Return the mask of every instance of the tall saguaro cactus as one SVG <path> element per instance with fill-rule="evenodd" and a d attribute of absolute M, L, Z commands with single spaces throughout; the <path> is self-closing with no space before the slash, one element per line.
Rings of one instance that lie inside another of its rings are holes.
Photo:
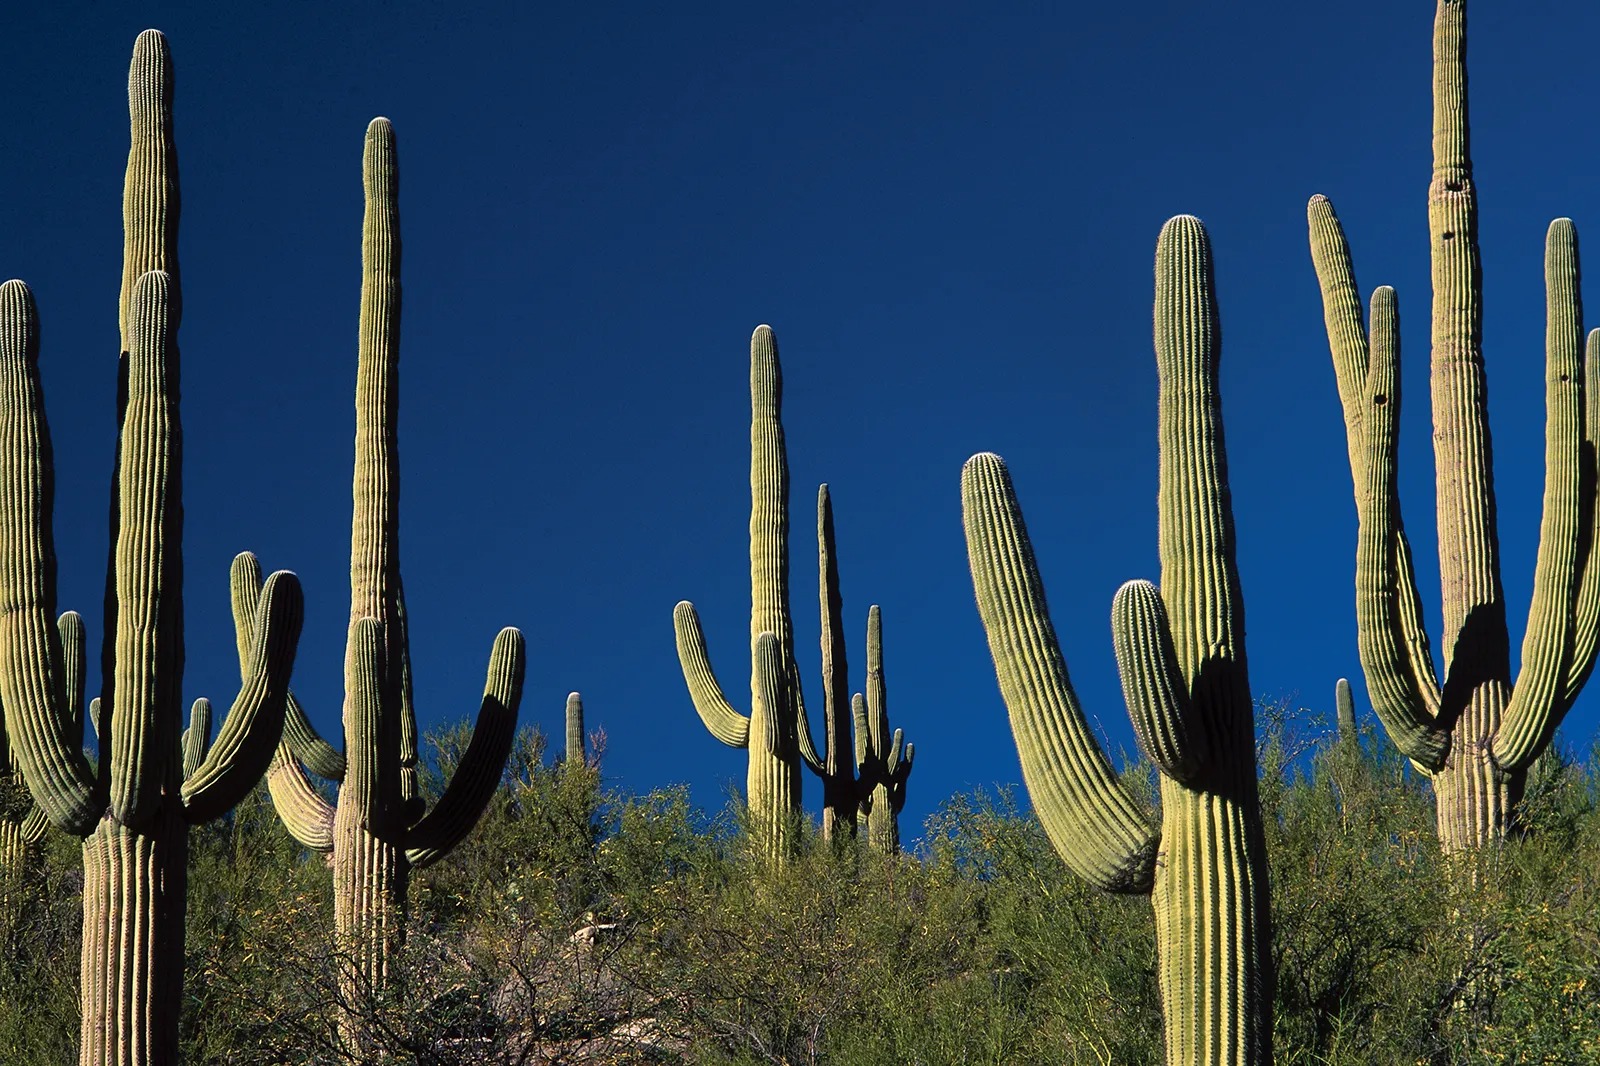
<path fill-rule="evenodd" d="M 782 381 L 776 336 L 768 325 L 756 328 L 750 341 L 751 425 L 751 483 L 750 558 L 752 605 L 750 628 L 751 654 L 751 714 L 740 714 L 726 697 L 712 669 L 700 620 L 692 602 L 682 600 L 673 611 L 677 648 L 689 695 L 711 735 L 729 746 L 748 749 L 747 798 L 753 830 L 775 857 L 788 848 L 790 827 L 800 813 L 801 787 L 798 725 L 805 720 L 804 702 L 794 667 L 793 632 L 789 606 L 788 523 L 789 475 L 781 419 Z M 758 654 L 761 635 L 771 634 L 774 651 Z"/>
<path fill-rule="evenodd" d="M 868 820 L 867 840 L 887 855 L 899 850 L 898 815 L 904 804 L 906 781 L 911 771 L 915 745 L 905 744 L 900 730 L 889 733 L 881 650 L 881 613 L 877 604 L 869 608 L 867 646 L 867 694 L 849 695 L 846 645 L 839 617 L 842 612 L 833 516 L 828 485 L 822 484 L 818 493 L 819 588 L 824 709 L 824 752 L 817 753 L 806 721 L 800 723 L 801 756 L 824 784 L 823 833 L 825 841 L 857 834 L 861 816 Z"/>
<path fill-rule="evenodd" d="M 24 875 L 34 849 L 48 829 L 49 821 L 41 807 L 32 799 L 22 776 L 20 756 L 9 742 L 2 717 L 0 717 L 0 880 Z M 85 643 L 83 622 L 77 613 L 69 611 L 59 616 L 57 628 L 62 650 L 62 668 L 64 675 L 63 708 L 67 714 L 66 738 L 81 745 L 83 737 Z"/>
<path fill-rule="evenodd" d="M 0 599 L 0 696 L 13 755 L 41 812 L 58 828 L 83 838 L 84 890 L 80 1062 L 96 1066 L 140 1066 L 176 1061 L 182 989 L 188 826 L 222 815 L 251 789 L 267 766 L 281 730 L 285 698 L 302 616 L 301 594 L 294 574 L 275 573 L 253 603 L 255 633 L 243 686 L 213 746 L 195 735 L 183 752 L 180 695 L 183 666 L 181 444 L 178 392 L 176 248 L 177 176 L 172 131 L 173 68 L 165 38 L 148 30 L 136 41 L 129 77 L 131 143 L 124 195 L 125 242 L 116 466 L 102 691 L 95 720 L 100 739 L 99 768 L 93 771 L 82 754 L 82 638 L 75 625 L 56 627 L 52 457 L 39 380 L 37 312 L 27 286 L 14 280 L 0 287 Z"/>
<path fill-rule="evenodd" d="M 1219 342 L 1208 237 L 1197 219 L 1180 215 L 1162 229 L 1156 256 L 1155 344 L 1160 381 L 1159 589 L 1145 581 L 1131 581 L 1118 591 L 1112 609 L 1113 634 L 1123 689 L 1140 748 L 1160 771 L 1161 822 L 1154 826 L 1120 782 L 1094 740 L 1075 694 L 1046 607 L 1043 586 L 1008 471 L 997 455 L 980 454 L 967 461 L 962 480 L 964 520 L 976 596 L 1032 801 L 1051 840 L 1071 869 L 1103 890 L 1151 893 L 1157 929 L 1158 968 L 1165 1021 L 1168 1065 L 1270 1064 L 1272 987 L 1267 865 L 1257 791 L 1252 709 L 1217 381 Z"/>
<path fill-rule="evenodd" d="M 1475 188 L 1468 145 L 1465 51 L 1465 0 L 1439 0 L 1434 24 L 1433 171 L 1427 194 L 1433 289 L 1431 380 L 1443 620 L 1444 682 L 1438 680 L 1429 646 L 1396 487 L 1400 374 L 1397 300 L 1392 289 L 1380 286 L 1372 295 L 1369 324 L 1364 321 L 1348 243 L 1330 202 L 1319 194 L 1308 205 L 1310 240 L 1344 416 L 1359 526 L 1356 577 L 1359 652 L 1374 708 L 1392 741 L 1433 783 L 1439 839 L 1448 852 L 1475 848 L 1501 837 L 1532 765 L 1593 669 L 1600 622 L 1600 573 L 1592 549 L 1597 529 L 1595 458 L 1600 432 L 1600 343 L 1593 333 L 1583 360 L 1576 235 L 1570 219 L 1556 219 L 1546 236 L 1546 480 L 1533 597 L 1522 649 L 1520 675 L 1512 681 L 1496 528 L 1482 338 L 1482 288 Z"/>
<path fill-rule="evenodd" d="M 111 696 L 101 699 L 100 770 L 91 770 L 81 751 L 81 655 L 50 621 L 55 609 L 51 452 L 39 385 L 37 318 L 31 293 L 17 280 L 0 285 L 0 592 L 9 608 L 0 619 L 0 694 L 15 755 L 39 807 L 58 828 L 84 838 L 81 1063 L 138 1065 L 176 1061 L 181 999 L 188 827 L 224 814 L 250 790 L 266 769 L 278 740 L 302 613 L 299 582 L 287 571 L 272 575 L 251 605 L 254 632 L 243 685 L 215 743 L 208 748 L 196 731 L 184 744 L 181 687 L 181 519 L 176 348 L 170 329 L 171 292 L 166 274 L 151 272 L 138 279 L 129 307 L 128 400 L 122 431 L 120 507 L 114 579 L 118 602 Z"/>
<path fill-rule="evenodd" d="M 351 611 L 346 650 L 343 713 L 345 756 L 341 759 L 314 733 L 295 701 L 267 782 L 277 811 L 291 834 L 306 847 L 332 853 L 336 932 L 354 964 L 347 973 L 346 997 L 363 995 L 383 985 L 404 912 L 409 872 L 440 860 L 473 828 L 497 787 L 513 740 L 525 669 L 525 642 L 517 629 L 503 628 L 494 641 L 484 693 L 472 739 L 448 787 L 432 810 L 424 812 L 416 776 L 418 750 L 405 611 L 398 556 L 398 387 L 400 268 L 397 155 L 393 128 L 386 118 L 375 118 L 366 132 L 363 160 L 365 205 L 356 401 L 356 448 L 351 567 Z M 235 571 L 235 619 L 242 645 L 251 636 L 247 604 L 260 574 Z M 309 779 L 307 769 L 343 782 L 331 805 Z M 352 1020 L 346 1019 L 346 1035 L 360 1039 Z"/>

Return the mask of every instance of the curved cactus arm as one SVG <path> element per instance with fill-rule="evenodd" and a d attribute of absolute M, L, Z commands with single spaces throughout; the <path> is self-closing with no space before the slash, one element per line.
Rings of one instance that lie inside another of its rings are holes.
<path fill-rule="evenodd" d="M 303 597 L 298 577 L 289 571 L 278 571 L 268 578 L 261 594 L 255 623 L 256 641 L 241 688 L 207 756 L 182 786 L 181 793 L 189 819 L 199 823 L 220 816 L 241 801 L 267 771 L 281 737 L 286 695 L 303 620 Z"/>
<path fill-rule="evenodd" d="M 409 825 L 424 816 L 426 802 L 420 791 L 418 768 L 420 756 L 414 707 L 408 627 L 405 601 L 396 564 L 395 613 L 392 621 L 386 629 L 386 646 L 394 650 L 394 658 L 390 663 L 399 697 L 400 714 L 398 718 L 400 793 L 402 805 L 402 821 Z"/>
<path fill-rule="evenodd" d="M 866 699 L 864 693 L 855 693 L 852 697 L 851 705 L 854 736 L 853 748 L 862 797 L 870 794 L 871 784 L 871 761 L 873 757 L 871 746 L 871 729 Z"/>
<path fill-rule="evenodd" d="M 60 699 L 68 719 L 67 736 L 81 747 L 84 739 L 86 660 L 86 634 L 81 616 L 76 611 L 67 611 L 57 619 L 57 630 L 61 643 L 63 692 Z"/>
<path fill-rule="evenodd" d="M 906 792 L 906 785 L 914 764 L 915 745 L 904 742 L 903 730 L 897 728 L 894 732 L 893 738 L 886 764 L 887 775 L 885 784 L 891 800 L 893 813 L 898 814 L 904 807 Z"/>
<path fill-rule="evenodd" d="M 101 697 L 96 697 L 89 702 L 87 717 L 97 740 L 105 734 L 109 724 L 104 713 L 105 705 Z"/>
<path fill-rule="evenodd" d="M 1576 599 L 1572 653 L 1569 660 L 1564 702 L 1570 705 L 1590 676 L 1596 661 L 1597 639 L 1600 635 L 1600 528 L 1600 328 L 1588 333 L 1584 363 L 1584 438 L 1581 464 L 1583 516 L 1580 527 L 1586 532 L 1582 545 L 1582 577 Z"/>
<path fill-rule="evenodd" d="M 1347 431 L 1347 447 L 1352 476 L 1358 498 L 1365 483 L 1365 465 L 1373 444 L 1367 439 L 1367 390 L 1363 387 L 1369 373 L 1370 344 L 1362 320 L 1362 309 L 1348 242 L 1330 200 L 1318 193 L 1307 204 L 1312 258 L 1323 297 L 1326 327 Z M 1424 625 L 1420 596 L 1417 590 L 1410 547 L 1397 511 L 1394 516 L 1396 543 L 1393 547 L 1398 650 L 1389 656 L 1400 658 L 1421 703 L 1421 716 L 1436 718 L 1442 698 Z"/>
<path fill-rule="evenodd" d="M 186 781 L 192 777 L 204 761 L 211 745 L 212 707 L 209 699 L 202 697 L 195 700 L 191 707 L 190 722 L 182 735 L 182 766 L 183 776 Z"/>
<path fill-rule="evenodd" d="M 1008 471 L 1000 457 L 985 452 L 968 459 L 962 474 L 963 518 L 976 597 L 1032 802 L 1051 840 L 1070 868 L 1093 884 L 1109 891 L 1148 892 L 1152 885 L 1159 832 L 1122 785 L 1094 739 L 1073 690 L 1046 606 L 1044 591 Z"/>
<path fill-rule="evenodd" d="M 1119 588 L 1112 603 L 1113 642 L 1125 701 L 1140 751 L 1159 769 L 1173 779 L 1186 784 L 1195 783 L 1210 754 L 1203 725 L 1198 720 L 1179 666 L 1165 606 L 1156 587 L 1148 581 L 1129 581 Z"/>
<path fill-rule="evenodd" d="M 42 809 L 35 804 L 30 809 L 22 821 L 20 827 L 20 837 L 23 844 L 30 847 L 39 843 L 43 838 L 50 823 Z"/>
<path fill-rule="evenodd" d="M 1559 218 L 1550 223 L 1544 252 L 1547 297 L 1546 366 L 1546 478 L 1533 593 L 1521 652 L 1521 668 L 1489 753 L 1503 769 L 1524 770 L 1545 746 L 1566 710 L 1566 688 L 1573 647 L 1573 629 L 1581 579 L 1579 549 L 1588 531 L 1582 527 L 1586 509 L 1582 496 L 1582 448 L 1585 440 L 1581 316 L 1577 236 L 1571 219 Z"/>
<path fill-rule="evenodd" d="M 566 739 L 565 764 L 580 767 L 586 763 L 584 710 L 581 694 L 575 691 L 568 694 L 565 709 L 565 731 Z"/>
<path fill-rule="evenodd" d="M 1428 772 L 1442 767 L 1449 743 L 1449 732 L 1436 726 L 1417 687 L 1398 634 L 1402 626 L 1398 604 L 1405 594 L 1395 586 L 1398 516 L 1397 463 L 1400 398 L 1397 302 L 1393 288 L 1381 287 L 1374 291 L 1371 306 L 1373 344 L 1361 394 L 1366 426 L 1362 484 L 1357 494 L 1358 546 L 1356 571 L 1358 647 L 1375 713 L 1398 750 Z"/>
<path fill-rule="evenodd" d="M 55 613 L 55 564 L 51 523 L 53 477 L 49 437 L 38 373 L 38 317 L 32 294 L 24 282 L 12 280 L 0 285 L 0 595 L 8 609 L 0 614 L 0 704 L 12 753 L 39 807 L 53 824 L 72 835 L 87 836 L 98 822 L 106 804 L 78 739 L 72 735 L 67 710 L 59 704 L 65 693 L 65 672 L 59 632 L 51 620 Z"/>
<path fill-rule="evenodd" d="M 406 835 L 406 855 L 413 867 L 424 868 L 446 855 L 477 823 L 499 784 L 513 742 L 526 665 L 525 641 L 520 631 L 507 627 L 496 637 L 479 716 L 469 745 L 446 790 L 432 810 Z M 582 758 L 581 740 L 578 755 Z"/>
<path fill-rule="evenodd" d="M 181 438 L 171 282 L 166 274 L 155 270 L 139 277 L 129 309 L 128 403 L 123 426 L 116 575 L 118 606 L 110 756 L 110 809 L 123 824 L 140 822 L 161 807 L 165 779 L 178 768 L 169 765 L 169 757 L 178 751 L 177 737 L 171 734 L 181 679 Z"/>
<path fill-rule="evenodd" d="M 693 604 L 682 600 L 673 610 L 678 653 L 685 680 L 695 707 L 706 727 L 716 739 L 731 747 L 741 748 L 747 746 L 750 730 L 750 719 L 734 710 L 724 694 L 710 665 L 703 631 Z"/>
<path fill-rule="evenodd" d="M 248 674 L 255 641 L 255 616 L 263 585 L 263 572 L 257 557 L 247 550 L 235 556 L 230 571 L 230 595 L 238 655 L 242 678 Z M 319 736 L 293 693 L 289 692 L 286 697 L 285 716 L 281 743 L 315 775 L 336 782 L 343 779 L 345 757 Z"/>
<path fill-rule="evenodd" d="M 291 836 L 304 847 L 319 852 L 330 852 L 333 847 L 335 808 L 318 792 L 299 763 L 284 745 L 280 744 L 274 755 L 266 777 L 269 793 L 278 816 Z"/>

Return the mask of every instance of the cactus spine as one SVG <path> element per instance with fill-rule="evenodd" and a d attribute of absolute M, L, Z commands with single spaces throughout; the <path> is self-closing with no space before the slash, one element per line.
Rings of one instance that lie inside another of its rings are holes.
<path fill-rule="evenodd" d="M 839 620 L 842 611 L 831 497 L 826 483 L 818 491 L 818 529 L 822 672 L 824 694 L 825 750 L 819 759 L 806 722 L 802 721 L 801 753 L 808 765 L 824 782 L 824 800 L 822 830 L 825 841 L 857 835 L 860 816 L 868 820 L 867 840 L 886 855 L 899 851 L 897 815 L 904 805 L 905 784 L 911 770 L 915 746 L 903 744 L 903 733 L 896 729 L 890 742 L 881 661 L 881 613 L 877 604 L 869 608 L 867 647 L 868 663 L 867 696 L 849 696 L 846 647 Z M 852 710 L 848 719 L 844 713 L 847 703 Z"/>
<path fill-rule="evenodd" d="M 1209 242 L 1200 221 L 1180 215 L 1163 227 L 1156 255 L 1155 344 L 1160 376 L 1160 591 L 1146 581 L 1129 582 L 1118 591 L 1112 610 L 1114 640 L 1123 689 L 1140 749 L 1160 769 L 1161 825 L 1155 827 L 1121 784 L 1088 730 L 1048 615 L 1041 581 L 1008 470 L 992 453 L 973 456 L 963 471 L 964 522 L 976 595 L 1030 794 L 1045 829 L 1069 867 L 1103 890 L 1152 893 L 1168 1064 L 1270 1064 L 1272 987 L 1267 866 L 1257 794 L 1252 711 L 1216 374 L 1219 347 Z"/>
<path fill-rule="evenodd" d="M 1583 365 L 1576 234 L 1570 220 L 1557 218 L 1548 229 L 1545 262 L 1547 305 L 1546 481 L 1532 604 L 1523 643 L 1521 672 L 1513 684 L 1497 543 L 1481 332 L 1481 265 L 1476 236 L 1476 194 L 1468 148 L 1465 48 L 1465 0 L 1439 0 L 1434 27 L 1433 172 L 1428 195 L 1433 288 L 1431 381 L 1443 616 L 1444 682 L 1438 681 L 1427 638 L 1396 489 L 1399 396 L 1397 303 L 1393 289 L 1381 286 L 1372 295 L 1369 324 L 1364 322 L 1348 243 L 1328 198 L 1314 195 L 1308 206 L 1310 241 L 1343 410 L 1359 525 L 1356 576 L 1359 650 L 1374 708 L 1395 746 L 1432 779 L 1440 844 L 1451 853 L 1476 848 L 1501 837 L 1531 767 L 1593 669 L 1600 618 L 1600 572 L 1590 551 L 1596 534 L 1595 477 L 1582 460 L 1600 438 L 1600 390 L 1596 384 L 1600 344 L 1592 333 Z"/>
<path fill-rule="evenodd" d="M 383 986 L 403 917 L 409 872 L 439 860 L 471 831 L 498 785 L 513 739 L 525 668 L 524 637 L 514 628 L 503 629 L 494 641 L 483 698 L 472 740 L 444 794 L 426 814 L 415 776 L 418 754 L 405 611 L 398 556 L 398 384 L 400 269 L 397 152 L 389 120 L 377 117 L 367 128 L 363 157 L 365 204 L 356 406 L 356 455 L 353 491 L 350 621 L 346 648 L 343 723 L 346 752 L 342 758 L 316 735 L 295 702 L 267 782 L 277 811 L 292 835 L 308 848 L 332 853 L 336 933 L 354 965 L 342 970 L 347 1005 Z M 235 619 L 241 642 L 250 637 L 247 604 L 260 573 L 235 571 Z M 342 782 L 335 804 L 329 804 L 307 777 L 307 770 Z M 359 1044 L 361 1035 L 352 1015 L 343 1019 L 346 1037 Z"/>
<path fill-rule="evenodd" d="M 691 699 L 707 729 L 724 744 L 748 750 L 747 799 L 753 831 L 767 854 L 778 857 L 788 850 L 792 825 L 800 813 L 801 789 L 798 724 L 805 721 L 804 703 L 793 665 L 793 636 L 788 595 L 788 470 L 781 419 L 782 381 L 776 336 L 768 325 L 756 328 L 750 341 L 751 423 L 751 483 L 750 558 L 752 600 L 751 623 L 751 714 L 741 714 L 730 704 L 712 670 L 701 623 L 692 602 L 682 600 L 673 611 L 678 654 Z M 770 635 L 774 647 L 762 652 L 762 635 Z"/>

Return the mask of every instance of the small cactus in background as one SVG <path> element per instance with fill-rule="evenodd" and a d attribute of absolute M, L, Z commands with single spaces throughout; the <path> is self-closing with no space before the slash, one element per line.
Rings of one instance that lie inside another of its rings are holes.
<path fill-rule="evenodd" d="M 1396 477 L 1399 417 L 1398 314 L 1394 289 L 1379 287 L 1371 298 L 1370 325 L 1364 322 L 1348 242 L 1328 198 L 1314 195 L 1308 206 L 1310 241 L 1343 410 L 1359 526 L 1356 571 L 1358 644 L 1373 707 L 1394 745 L 1433 781 L 1439 839 L 1447 852 L 1478 848 L 1503 836 L 1530 766 L 1548 742 L 1593 669 L 1600 626 L 1600 571 L 1592 549 L 1597 531 L 1596 478 L 1583 459 L 1600 438 L 1600 341 L 1593 332 L 1583 359 L 1576 235 L 1570 219 L 1556 219 L 1549 228 L 1546 247 L 1547 325 L 1546 481 L 1539 549 L 1519 675 L 1512 683 L 1508 631 L 1499 562 L 1483 355 L 1481 262 L 1477 243 L 1476 192 L 1468 149 L 1464 0 L 1439 0 L 1434 26 L 1434 156 L 1428 203 L 1433 285 L 1432 382 L 1438 530 L 1443 607 L 1444 683 L 1435 672 L 1399 505 Z"/>
<path fill-rule="evenodd" d="M 740 714 L 728 700 L 711 667 L 701 622 L 691 601 L 681 601 L 673 611 L 677 649 L 688 690 L 697 712 L 712 735 L 728 746 L 748 749 L 747 798 L 752 827 L 764 850 L 776 858 L 788 850 L 792 825 L 801 812 L 800 754 L 797 727 L 805 721 L 804 702 L 795 672 L 788 584 L 788 469 L 781 418 L 782 381 L 776 337 L 770 327 L 763 325 L 755 329 L 750 342 L 751 422 L 751 483 L 750 556 L 752 599 L 751 624 L 751 714 Z M 762 636 L 771 636 L 772 648 L 762 653 Z"/>
<path fill-rule="evenodd" d="M 564 761 L 566 765 L 580 767 L 586 765 L 587 758 L 585 747 L 586 737 L 584 723 L 584 710 L 581 695 L 575 691 L 568 694 L 565 710 L 565 725 L 566 745 Z"/>
<path fill-rule="evenodd" d="M 177 170 L 172 133 L 172 66 L 166 40 L 147 30 L 135 44 L 129 79 L 131 145 L 124 194 L 125 234 L 119 403 L 102 692 L 92 713 L 100 743 L 99 769 L 91 769 L 82 752 L 82 628 L 55 622 L 52 456 L 38 372 L 38 320 L 32 295 L 19 280 L 0 285 L 0 596 L 9 606 L 0 621 L 0 695 L 12 754 L 42 815 L 63 831 L 83 838 L 84 888 L 80 1061 L 95 1066 L 146 1066 L 176 1061 L 182 998 L 188 828 L 224 814 L 257 783 L 277 744 L 302 615 L 301 593 L 294 574 L 275 573 L 251 604 L 254 632 L 243 686 L 214 743 L 191 724 L 191 740 L 183 743 L 180 698 L 183 665 L 181 448 L 176 331 L 180 303 L 176 279 Z"/>
<path fill-rule="evenodd" d="M 1114 643 L 1125 697 L 1140 749 L 1160 771 L 1161 824 L 1156 827 L 1122 784 L 1094 740 L 1072 687 L 1045 603 L 1043 587 L 1007 468 L 997 455 L 980 454 L 967 461 L 962 480 L 964 519 L 976 596 L 1031 797 L 1048 835 L 1069 867 L 1102 890 L 1151 893 L 1157 928 L 1158 972 L 1166 1030 L 1166 1061 L 1173 1066 L 1237 1066 L 1271 1063 L 1273 976 L 1266 853 L 1257 793 L 1253 719 L 1216 373 L 1219 346 L 1209 241 L 1198 219 L 1179 216 L 1163 227 L 1156 256 L 1155 344 L 1160 378 L 1160 446 L 1159 529 L 1162 589 L 1141 580 L 1121 587 L 1111 608 Z"/>
<path fill-rule="evenodd" d="M 1357 741 L 1359 737 L 1351 688 L 1347 679 L 1339 678 L 1336 683 L 1336 724 L 1338 741 L 1342 744 Z"/>
<path fill-rule="evenodd" d="M 842 610 L 831 499 L 826 483 L 818 491 L 818 537 L 825 750 L 819 757 L 806 722 L 802 720 L 799 739 L 802 758 L 824 783 L 823 840 L 832 841 L 857 835 L 861 816 L 868 820 L 868 841 L 888 855 L 899 851 L 897 815 L 904 805 L 905 784 L 911 770 L 914 746 L 904 745 L 902 732 L 896 729 L 890 741 L 881 658 L 881 615 L 877 604 L 869 609 L 867 644 L 867 695 L 849 696 L 846 646 L 839 620 Z M 847 717 L 843 709 L 848 703 L 852 713 Z"/>
<path fill-rule="evenodd" d="M 417 739 L 405 611 L 398 556 L 398 386 L 400 267 L 397 155 L 389 120 L 377 117 L 367 129 L 363 157 L 365 204 L 356 407 L 357 415 L 351 569 L 351 610 L 346 651 L 343 720 L 346 753 L 342 759 L 316 735 L 295 702 L 268 781 L 274 803 L 289 832 L 306 847 L 332 853 L 336 934 L 355 964 L 343 972 L 347 1004 L 383 987 L 404 914 L 409 873 L 441 859 L 474 827 L 498 785 L 512 744 L 525 667 L 524 637 L 515 629 L 503 629 L 494 642 L 481 707 L 472 739 L 442 797 L 426 813 L 417 785 Z M 234 573 L 235 620 L 242 645 L 251 635 L 247 605 L 260 575 L 247 569 Z M 306 770 L 343 782 L 332 805 L 307 777 Z M 358 1047 L 364 1038 L 353 1014 L 345 1016 L 344 1036 Z"/>

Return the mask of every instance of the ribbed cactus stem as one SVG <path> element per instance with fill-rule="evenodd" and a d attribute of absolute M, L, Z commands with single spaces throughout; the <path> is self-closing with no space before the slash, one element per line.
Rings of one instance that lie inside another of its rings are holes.
<path fill-rule="evenodd" d="M 996 455 L 974 455 L 963 472 L 963 507 L 975 590 L 1030 794 L 1047 832 L 1070 868 L 1104 889 L 1152 892 L 1168 1066 L 1270 1064 L 1273 973 L 1264 836 L 1257 797 L 1252 708 L 1243 643 L 1243 607 L 1238 582 L 1217 381 L 1219 346 L 1209 241 L 1198 220 L 1181 215 L 1163 227 L 1156 254 L 1155 344 L 1160 384 L 1159 590 L 1147 582 L 1129 582 L 1113 604 L 1113 633 L 1124 690 L 1141 747 L 1160 769 L 1161 825 L 1159 836 L 1117 780 L 1094 739 L 1074 693 L 1048 614 L 1034 556 L 1007 469 Z"/>
<path fill-rule="evenodd" d="M 915 746 L 905 743 L 902 730 L 890 730 L 887 701 L 887 687 L 883 663 L 881 608 L 875 604 L 869 608 L 866 645 L 866 691 L 856 714 L 857 748 L 863 811 L 867 822 L 867 841 L 875 849 L 885 855 L 898 854 L 900 847 L 898 816 L 904 805 L 906 783 L 913 765 Z"/>
<path fill-rule="evenodd" d="M 711 666 L 703 630 L 693 604 L 684 600 L 675 607 L 674 622 L 678 654 L 691 699 L 706 728 L 724 744 L 748 749 L 747 782 L 763 791 L 760 798 L 747 793 L 755 836 L 767 847 L 785 842 L 799 810 L 801 758 L 814 767 L 821 765 L 812 746 L 794 660 L 788 584 L 788 470 L 781 419 L 782 377 L 776 337 L 769 326 L 758 326 L 750 343 L 751 444 L 749 549 L 751 584 L 751 714 L 742 714 L 731 705 Z M 775 682 L 758 661 L 753 651 L 762 634 L 770 634 L 775 642 L 779 673 Z M 758 703 L 768 717 L 778 709 L 792 719 L 786 724 L 756 721 Z M 773 757 L 789 761 L 781 772 L 769 764 Z M 770 698 L 773 683 L 778 684 L 781 699 Z M 790 742 L 772 747 L 778 737 L 786 736 Z"/>
<path fill-rule="evenodd" d="M 580 767 L 586 764 L 584 710 L 580 692 L 570 692 L 567 698 L 565 710 L 565 728 L 566 738 L 565 763 L 570 766 Z"/>
<path fill-rule="evenodd" d="M 1428 648 L 1396 490 L 1399 384 L 1397 310 L 1393 290 L 1379 288 L 1372 297 L 1370 341 L 1364 328 L 1348 243 L 1327 197 L 1314 196 L 1308 208 L 1311 245 L 1345 420 L 1358 517 L 1357 618 L 1361 659 L 1376 713 L 1398 748 L 1433 779 L 1440 839 L 1447 852 L 1478 847 L 1503 835 L 1527 773 L 1593 668 L 1600 617 L 1600 571 L 1593 563 L 1597 515 L 1595 478 L 1583 475 L 1583 452 L 1600 437 L 1595 361 L 1581 358 L 1582 327 L 1576 233 L 1569 219 L 1553 221 L 1546 238 L 1546 478 L 1534 591 L 1522 646 L 1521 671 L 1513 683 L 1496 530 L 1482 338 L 1482 283 L 1467 115 L 1465 0 L 1439 0 L 1434 26 L 1433 165 L 1428 201 L 1432 272 L 1431 377 L 1445 683 L 1438 682 Z"/>
<path fill-rule="evenodd" d="M 471 831 L 495 793 L 511 748 L 526 666 L 526 644 L 517 629 L 504 629 L 495 637 L 478 717 L 468 748 L 438 802 L 427 811 L 417 785 L 417 733 L 399 555 L 398 371 L 401 300 L 398 160 L 394 129 L 380 116 L 367 126 L 362 159 L 364 202 L 351 549 L 351 616 L 347 640 L 343 716 L 346 750 L 342 756 L 317 736 L 296 700 L 287 696 L 284 741 L 270 757 L 267 781 L 275 807 L 289 832 L 307 848 L 332 853 L 336 934 L 347 959 L 339 1023 L 350 1054 L 364 1056 L 368 1040 L 361 1004 L 382 990 L 401 933 L 410 871 L 439 861 Z M 234 569 L 234 620 L 241 650 L 259 636 L 249 608 L 260 570 L 241 556 Z M 306 770 L 340 783 L 336 803 L 329 804 Z"/>
<path fill-rule="evenodd" d="M 1341 677 L 1336 684 L 1336 725 L 1338 738 L 1341 743 L 1355 740 L 1359 737 L 1356 721 L 1352 691 L 1349 681 Z"/>
<path fill-rule="evenodd" d="M 827 484 L 818 489 L 817 506 L 821 667 L 824 701 L 824 749 L 820 774 L 823 784 L 822 834 L 825 841 L 841 840 L 856 835 L 861 798 L 857 778 L 857 766 L 851 734 L 853 718 L 847 712 L 850 702 L 846 640 L 840 618 L 842 611 L 833 511 Z M 809 738 L 809 723 L 805 727 Z"/>
<path fill-rule="evenodd" d="M 800 808 L 800 775 L 795 722 L 788 698 L 781 644 L 773 633 L 760 633 L 751 647 L 758 684 L 751 720 L 750 755 L 747 776 L 747 795 L 751 827 L 762 853 L 776 860 L 789 853 Z"/>

